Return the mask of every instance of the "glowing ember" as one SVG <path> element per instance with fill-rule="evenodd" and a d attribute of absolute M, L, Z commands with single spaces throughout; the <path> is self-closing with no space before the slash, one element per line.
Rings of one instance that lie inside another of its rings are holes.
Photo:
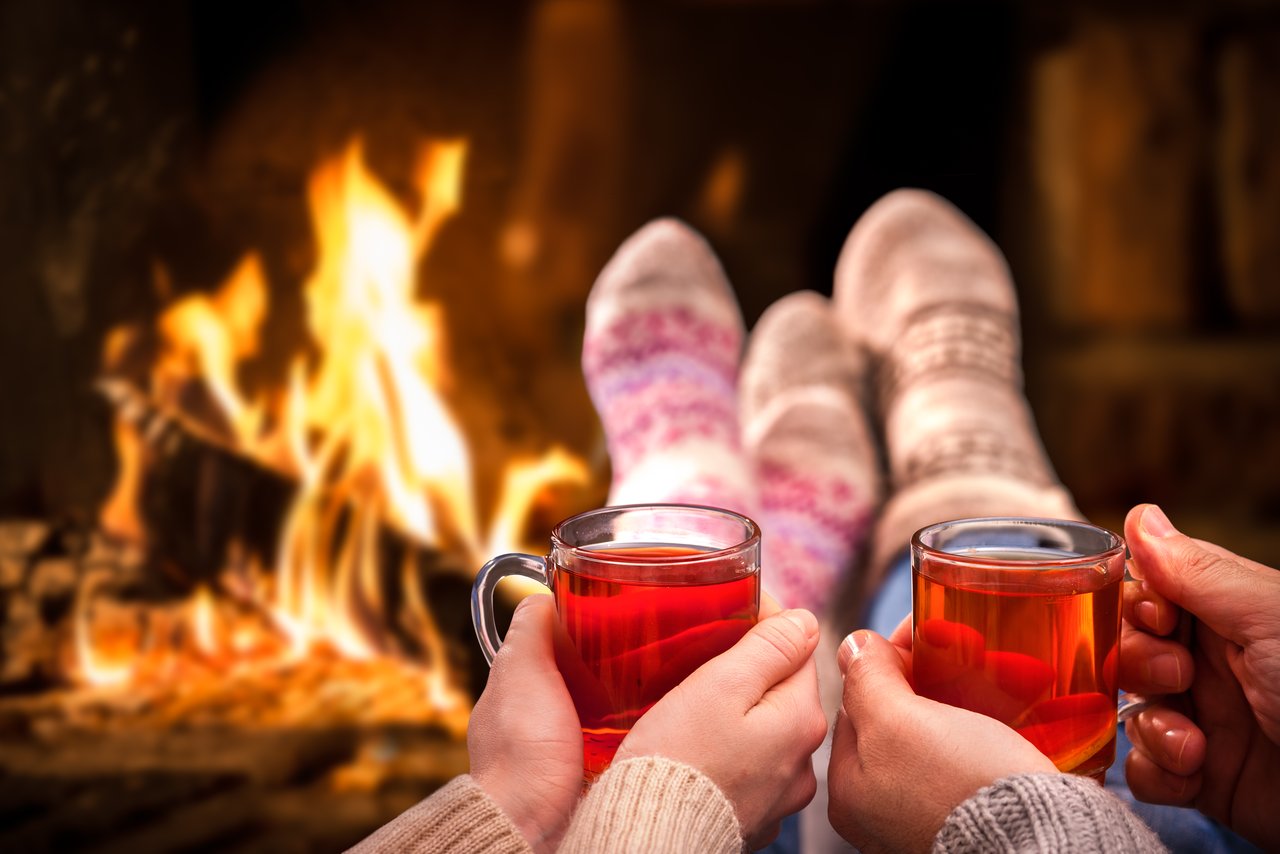
<path fill-rule="evenodd" d="M 148 392 L 159 405 L 179 411 L 194 384 L 222 423 L 211 427 L 239 452 L 296 479 L 299 486 L 282 530 L 273 571 L 241 567 L 222 587 L 239 591 L 233 603 L 203 587 L 177 616 L 148 615 L 147 626 L 117 625 L 95 613 L 94 589 L 81 590 L 77 632 L 78 672 L 84 682 L 100 685 L 146 682 L 194 672 L 243 676 L 246 667 L 278 670 L 308 659 L 367 663 L 388 657 L 387 625 L 409 626 L 424 654 L 414 665 L 424 702 L 440 711 L 466 706 L 445 665 L 445 650 L 411 560 L 398 570 L 379 564 L 378 533 L 387 524 L 423 544 L 451 550 L 475 568 L 490 554 L 520 549 L 526 517 L 551 482 L 587 483 L 589 474 L 583 462 L 559 449 L 509 464 L 495 509 L 478 513 L 468 444 L 438 390 L 448 371 L 443 359 L 444 311 L 439 305 L 415 298 L 418 269 L 441 225 L 460 208 L 464 142 L 436 142 L 425 147 L 417 177 L 419 209 L 411 216 L 367 169 L 359 140 L 314 171 L 307 192 L 319 257 L 303 288 L 312 348 L 292 359 L 287 387 L 250 400 L 238 380 L 240 367 L 258 352 L 260 327 L 268 311 L 267 283 L 257 255 L 248 254 L 215 293 L 190 295 L 170 305 L 156 322 L 160 347 Z M 137 430 L 122 419 L 115 428 L 121 475 L 101 515 L 105 529 L 135 541 L 146 537 L 136 506 L 147 455 Z M 397 576 L 403 594 L 393 615 L 381 593 L 388 575 Z M 108 341 L 108 364 L 121 343 Z"/>

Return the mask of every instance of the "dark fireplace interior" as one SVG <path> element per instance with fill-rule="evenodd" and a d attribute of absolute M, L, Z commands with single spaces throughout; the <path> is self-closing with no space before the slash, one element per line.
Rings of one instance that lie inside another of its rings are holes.
<path fill-rule="evenodd" d="M 1116 529 L 1132 503 L 1158 501 L 1181 529 L 1274 566 L 1280 559 L 1280 78 L 1280 11 L 1262 3 L 1068 4 L 706 0 L 524 0 L 516 3 L 99 2 L 20 0 L 0 6 L 0 244 L 7 263 L 0 308 L 0 849 L 340 851 L 466 768 L 465 717 L 484 680 L 465 607 L 471 577 L 504 520 L 513 546 L 536 549 L 556 519 L 603 501 L 609 466 L 579 368 L 584 300 L 596 273 L 625 236 L 654 216 L 679 215 L 703 233 L 721 256 L 749 326 L 776 298 L 803 287 L 828 294 L 839 246 L 860 212 L 891 188 L 921 186 L 948 197 L 994 237 L 1009 257 L 1022 307 L 1027 390 L 1054 466 L 1090 519 Z M 295 364 L 318 364 L 337 336 L 318 333 L 308 284 L 331 256 L 314 204 L 356 173 L 406 233 L 409 310 L 439 335 L 440 363 L 428 373 L 471 463 L 462 499 L 435 493 L 406 510 L 363 501 L 366 469 L 307 493 L 304 472 L 352 463 L 354 445 L 322 463 L 289 450 L 285 425 Z M 363 543 L 360 594 L 340 617 L 295 590 L 309 556 L 287 545 L 302 524 L 340 576 L 345 542 Z M 559 466 L 507 519 L 499 509 L 510 463 L 531 458 Z M 219 392 L 201 339 L 234 350 L 233 401 Z M 301 639 L 330 617 L 347 633 L 298 659 Z M 297 607 L 283 632 L 258 591 L 263 583 Z M 224 322 L 223 331 L 175 339 L 178 318 Z M 247 448 L 242 425 L 281 429 L 279 443 Z M 433 141 L 439 186 L 424 181 L 423 153 Z M 334 501 L 302 523 L 302 505 Z M 424 537 L 418 511 L 442 520 Z"/>

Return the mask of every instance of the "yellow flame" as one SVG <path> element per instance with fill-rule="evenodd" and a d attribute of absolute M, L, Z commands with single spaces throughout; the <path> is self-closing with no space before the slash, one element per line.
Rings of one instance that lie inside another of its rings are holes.
<path fill-rule="evenodd" d="M 90 572 L 79 588 L 75 604 L 74 637 L 78 677 L 88 684 L 99 686 L 116 686 L 126 684 L 133 678 L 142 644 L 138 635 L 129 631 L 130 627 L 117 625 L 106 637 L 94 635 L 95 622 L 91 615 L 94 601 L 99 589 L 107 581 L 106 572 Z"/>
<path fill-rule="evenodd" d="M 307 197 L 318 257 L 303 286 L 306 326 L 313 348 L 292 358 L 284 388 L 253 401 L 240 385 L 241 366 L 258 352 L 261 326 L 269 308 L 266 277 L 257 254 L 248 253 L 216 293 L 189 295 L 171 305 L 157 321 L 160 349 L 152 374 L 152 396 L 178 409 L 191 383 L 200 383 L 228 428 L 238 450 L 295 476 L 299 487 L 284 520 L 269 585 L 254 594 L 256 607 L 268 611 L 278 641 L 259 644 L 247 623 L 230 623 L 208 588 L 200 587 L 188 611 L 194 647 L 213 661 L 266 649 L 297 661 L 318 646 L 354 661 L 388 654 L 387 625 L 409 626 L 431 664 L 424 688 L 438 708 L 454 708 L 462 701 L 445 666 L 446 652 L 411 559 L 401 568 L 399 614 L 387 613 L 379 545 L 388 525 L 428 546 L 446 542 L 476 568 L 487 555 L 518 547 L 527 515 L 548 482 L 588 482 L 587 466 L 561 449 L 510 465 L 486 531 L 481 530 L 469 446 L 440 389 L 448 376 L 445 360 L 445 313 L 438 304 L 417 296 L 420 265 L 446 222 L 461 209 L 466 142 L 441 140 L 424 146 L 415 176 L 418 203 L 413 214 L 368 170 L 358 138 L 335 157 L 320 164 L 309 181 Z M 118 427 L 121 468 L 120 495 L 103 508 L 104 521 L 134 503 L 147 459 L 142 437 Z M 78 639 L 84 679 L 101 684 L 128 681 L 137 673 L 96 648 L 86 629 Z M 118 357 L 125 345 L 113 340 L 108 349 Z M 143 536 L 118 520 L 118 529 Z"/>
<path fill-rule="evenodd" d="M 423 173 L 423 210 L 413 223 L 365 167 L 359 142 L 354 142 L 341 157 L 322 166 L 311 180 L 309 197 L 321 254 L 317 267 L 305 287 L 311 337 L 325 347 L 311 379 L 306 404 L 308 424 L 330 430 L 339 419 L 346 423 L 344 477 L 378 477 L 392 522 L 429 543 L 437 538 L 437 519 L 432 497 L 450 511 L 450 519 L 467 543 L 476 543 L 470 457 L 460 430 L 431 381 L 441 373 L 441 311 L 435 304 L 418 302 L 414 296 L 417 267 L 438 224 L 457 207 L 459 174 Z M 445 152 L 425 159 L 439 167 L 461 168 L 462 156 Z"/>
<path fill-rule="evenodd" d="M 144 442 L 136 426 L 122 418 L 117 417 L 112 425 L 113 437 L 117 455 L 118 468 L 116 480 L 99 513 L 100 524 L 104 532 L 125 541 L 141 544 L 145 543 L 145 530 L 138 506 L 142 485 L 144 469 Z"/>
<path fill-rule="evenodd" d="M 207 585 L 198 585 L 192 600 L 192 616 L 191 620 L 194 632 L 195 644 L 200 651 L 206 654 L 215 654 L 218 650 L 218 644 L 216 624 L 216 607 L 212 593 Z"/>
<path fill-rule="evenodd" d="M 431 245 L 440 226 L 461 209 L 462 197 L 462 186 L 461 177 L 465 168 L 467 145 L 464 140 L 433 141 L 424 146 L 417 173 L 417 184 L 423 195 L 422 211 L 415 233 L 415 244 L 424 249 Z"/>
<path fill-rule="evenodd" d="M 158 323 L 162 348 L 152 381 L 164 399 L 179 394 L 182 385 L 194 377 L 200 378 L 229 423 L 234 439 L 250 448 L 258 435 L 262 413 L 261 407 L 250 403 L 241 393 L 237 378 L 238 364 L 258 351 L 258 328 L 267 310 L 267 291 L 260 260 L 256 254 L 250 252 L 238 264 L 225 284 L 212 296 L 196 293 L 179 300 L 160 316 Z"/>
<path fill-rule="evenodd" d="M 490 527 L 486 553 L 494 555 L 528 549 L 523 537 L 522 524 L 540 492 L 550 483 L 560 483 L 586 485 L 590 483 L 591 474 L 585 462 L 561 448 L 555 446 L 538 459 L 513 461 L 506 469 Z"/>
<path fill-rule="evenodd" d="M 308 190 L 319 247 L 318 265 L 304 287 L 311 338 L 323 349 L 307 379 L 295 379 L 289 399 L 290 413 L 324 438 L 313 448 L 295 425 L 289 445 L 302 463 L 303 485 L 289 515 L 278 568 L 282 581 L 275 604 L 298 645 L 324 639 L 352 658 L 370 658 L 381 650 L 364 625 L 379 614 L 377 539 L 381 519 L 428 543 L 438 539 L 437 506 L 444 508 L 465 542 L 476 542 L 469 453 L 460 431 L 431 380 L 441 373 L 441 310 L 414 297 L 417 268 L 439 224 L 458 207 L 461 148 L 436 148 L 424 161 L 438 167 L 423 172 L 422 210 L 414 222 L 367 170 L 358 141 L 316 171 Z"/>

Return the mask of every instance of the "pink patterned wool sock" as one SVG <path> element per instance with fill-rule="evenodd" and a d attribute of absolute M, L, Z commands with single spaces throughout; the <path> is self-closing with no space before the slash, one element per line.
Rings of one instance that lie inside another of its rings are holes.
<path fill-rule="evenodd" d="M 720 264 L 704 240 L 681 222 L 664 218 L 650 223 L 624 242 L 595 281 L 587 303 L 582 365 L 587 387 L 600 417 L 612 466 L 610 505 L 665 501 L 720 506 L 755 518 L 756 496 L 749 466 L 741 450 L 735 389 L 744 336 L 741 312 Z"/>
<path fill-rule="evenodd" d="M 862 550 L 882 491 L 878 450 L 862 403 L 866 358 L 843 339 L 828 301 L 816 292 L 802 291 L 781 298 L 762 315 L 751 335 L 740 384 L 744 447 L 755 464 L 760 491 L 764 586 L 785 607 L 804 607 L 823 614 Z"/>

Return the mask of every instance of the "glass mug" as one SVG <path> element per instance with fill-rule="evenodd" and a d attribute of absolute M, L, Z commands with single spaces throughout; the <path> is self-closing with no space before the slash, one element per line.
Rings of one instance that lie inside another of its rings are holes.
<path fill-rule="evenodd" d="M 1011 726 L 1049 757 L 1059 769 L 1102 781 L 1115 756 L 1122 582 L 1125 578 L 1126 545 L 1119 535 L 1084 522 L 998 516 L 940 522 L 917 531 L 911 541 L 913 678 L 918 695 L 988 715 Z M 1118 716 L 1124 720 L 1146 703 L 1130 694 Z"/>
<path fill-rule="evenodd" d="M 506 554 L 493 558 L 480 571 L 473 584 L 471 608 L 478 641 L 490 665 L 501 643 L 493 615 L 493 595 L 498 582 L 506 576 L 521 576 L 540 582 L 554 594 L 557 616 L 556 660 L 576 707 L 583 733 L 585 778 L 590 781 L 604 771 L 632 725 L 648 708 L 705 662 L 733 646 L 758 620 L 760 589 L 760 529 L 751 519 L 728 510 L 690 505 L 656 504 L 607 507 L 586 512 L 560 522 L 551 533 L 549 555 Z"/>

